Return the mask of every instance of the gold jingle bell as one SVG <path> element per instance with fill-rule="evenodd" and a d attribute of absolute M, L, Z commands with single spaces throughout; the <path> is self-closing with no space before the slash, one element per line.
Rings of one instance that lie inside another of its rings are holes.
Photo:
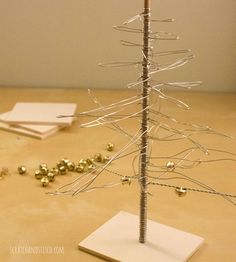
<path fill-rule="evenodd" d="M 39 169 L 44 168 L 42 167 L 47 168 L 48 168 L 48 167 L 46 163 L 42 163 L 39 165 Z"/>
<path fill-rule="evenodd" d="M 97 162 L 102 162 L 102 159 L 103 157 L 101 153 L 98 153 L 94 155 L 94 160 Z"/>
<path fill-rule="evenodd" d="M 0 172 L 0 176 L 2 177 L 8 175 L 9 173 L 9 172 L 8 168 L 3 167 Z"/>
<path fill-rule="evenodd" d="M 88 166 L 88 171 L 95 171 L 96 167 L 96 166 L 92 164 Z"/>
<path fill-rule="evenodd" d="M 25 174 L 26 174 L 27 170 L 25 166 L 19 166 L 17 169 L 18 173 L 22 175 Z"/>
<path fill-rule="evenodd" d="M 75 166 L 74 162 L 70 161 L 67 163 L 67 167 L 69 171 L 74 171 L 75 167 Z"/>
<path fill-rule="evenodd" d="M 131 183 L 131 178 L 126 176 L 122 177 L 121 176 L 121 181 L 123 185 L 127 184 L 130 185 Z"/>
<path fill-rule="evenodd" d="M 75 169 L 76 172 L 80 173 L 84 172 L 84 166 L 80 164 L 76 166 Z"/>
<path fill-rule="evenodd" d="M 168 161 L 166 164 L 166 166 L 167 170 L 171 171 L 175 169 L 175 162 L 171 161 Z"/>
<path fill-rule="evenodd" d="M 87 158 L 86 161 L 86 163 L 88 166 L 93 165 L 94 161 L 94 159 L 92 158 Z"/>
<path fill-rule="evenodd" d="M 35 178 L 38 179 L 42 179 L 42 175 L 43 176 L 41 172 L 39 171 L 41 170 L 35 170 Z"/>
<path fill-rule="evenodd" d="M 43 187 L 44 187 L 48 186 L 49 182 L 49 179 L 47 177 L 44 177 L 41 179 L 41 183 Z"/>
<path fill-rule="evenodd" d="M 187 191 L 187 189 L 182 187 L 178 187 L 176 188 L 175 189 L 175 193 L 180 197 L 182 197 L 186 195 Z"/>
<path fill-rule="evenodd" d="M 54 167 L 52 168 L 51 168 L 49 172 L 53 173 L 55 176 L 60 174 L 59 171 L 59 169 Z"/>
<path fill-rule="evenodd" d="M 71 161 L 67 158 L 63 158 L 63 160 L 62 158 L 60 162 L 62 163 L 62 165 L 67 166 L 67 164 Z"/>
<path fill-rule="evenodd" d="M 61 175 L 65 175 L 66 173 L 66 167 L 65 166 L 61 166 L 57 169 L 59 170 L 59 174 Z"/>
<path fill-rule="evenodd" d="M 114 149 L 114 144 L 112 143 L 108 143 L 106 147 L 107 150 L 109 151 L 113 151 Z"/>
<path fill-rule="evenodd" d="M 61 161 L 57 161 L 56 165 L 58 169 L 63 166 L 64 166 L 64 162 L 60 160 Z"/>
<path fill-rule="evenodd" d="M 104 158 L 105 162 L 107 162 L 111 159 L 110 156 L 106 155 Z"/>
<path fill-rule="evenodd" d="M 80 159 L 79 163 L 77 164 L 80 165 L 84 166 L 85 169 L 87 165 L 87 161 L 84 159 Z"/>
<path fill-rule="evenodd" d="M 3 167 L 0 172 L 0 179 L 4 179 L 5 176 L 9 174 L 8 168 L 5 168 Z"/>
<path fill-rule="evenodd" d="M 51 172 L 50 171 L 47 175 L 47 177 L 49 181 L 50 182 L 54 181 L 55 177 L 55 175 Z"/>
<path fill-rule="evenodd" d="M 40 165 L 39 168 L 40 171 L 43 176 L 47 175 L 49 171 L 47 166 L 44 166 Z"/>

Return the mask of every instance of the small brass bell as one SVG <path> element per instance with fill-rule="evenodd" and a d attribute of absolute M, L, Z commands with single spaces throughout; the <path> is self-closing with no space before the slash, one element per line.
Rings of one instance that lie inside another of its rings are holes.
<path fill-rule="evenodd" d="M 87 165 L 87 161 L 84 159 L 80 159 L 79 164 L 79 165 L 83 165 L 85 168 Z"/>
<path fill-rule="evenodd" d="M 108 143 L 106 147 L 107 150 L 109 151 L 113 151 L 114 149 L 114 144 L 112 143 Z"/>
<path fill-rule="evenodd" d="M 39 167 L 39 169 L 41 173 L 43 176 L 47 175 L 49 171 L 47 165 L 45 164 L 41 164 Z"/>
<path fill-rule="evenodd" d="M 171 161 L 168 161 L 166 164 L 166 166 L 167 170 L 171 171 L 175 169 L 175 162 Z"/>
<path fill-rule="evenodd" d="M 48 168 L 48 167 L 46 163 L 42 163 L 39 165 L 39 169 L 44 168 L 42 167 Z"/>
<path fill-rule="evenodd" d="M 42 179 L 42 172 L 41 174 L 40 170 L 35 170 L 35 178 L 38 179 Z"/>
<path fill-rule="evenodd" d="M 51 172 L 50 171 L 47 175 L 47 177 L 49 181 L 50 182 L 54 181 L 55 177 L 55 175 Z"/>
<path fill-rule="evenodd" d="M 65 166 L 67 166 L 68 162 L 69 162 L 71 161 L 67 158 L 63 158 L 63 160 L 62 158 L 60 162 Z"/>
<path fill-rule="evenodd" d="M 57 161 L 56 165 L 58 169 L 62 166 L 64 166 L 64 163 L 61 161 Z"/>
<path fill-rule="evenodd" d="M 0 172 L 0 176 L 2 177 L 8 175 L 9 173 L 9 172 L 8 168 L 3 167 Z"/>
<path fill-rule="evenodd" d="M 131 183 L 131 178 L 126 176 L 122 177 L 121 176 L 121 181 L 123 185 L 127 184 L 130 185 Z"/>
<path fill-rule="evenodd" d="M 69 171 L 74 171 L 75 167 L 75 166 L 74 162 L 70 161 L 67 163 L 67 167 Z"/>
<path fill-rule="evenodd" d="M 41 179 L 41 183 L 43 187 L 44 187 L 48 186 L 49 182 L 49 179 L 47 177 L 44 177 Z"/>
<path fill-rule="evenodd" d="M 102 162 L 102 159 L 103 157 L 101 153 L 98 153 L 94 155 L 94 160 L 97 162 Z"/>
<path fill-rule="evenodd" d="M 0 179 L 2 179 L 7 175 L 9 174 L 8 168 L 2 168 L 0 172 Z"/>
<path fill-rule="evenodd" d="M 105 162 L 108 162 L 110 160 L 110 156 L 105 156 L 104 158 Z"/>
<path fill-rule="evenodd" d="M 27 170 L 25 166 L 19 166 L 17 169 L 19 174 L 24 175 L 22 174 L 26 174 Z"/>
<path fill-rule="evenodd" d="M 84 166 L 80 164 L 76 166 L 75 169 L 76 172 L 80 173 L 84 172 Z"/>
<path fill-rule="evenodd" d="M 175 193 L 180 197 L 182 197 L 186 195 L 187 191 L 187 189 L 182 187 L 178 187 L 176 188 L 175 189 Z"/>
<path fill-rule="evenodd" d="M 88 166 L 93 164 L 94 163 L 94 159 L 92 158 L 88 158 L 87 157 L 86 162 Z"/>
<path fill-rule="evenodd" d="M 57 169 L 59 170 L 59 174 L 61 175 L 65 175 L 66 174 L 66 170 L 65 166 L 61 166 Z"/>
<path fill-rule="evenodd" d="M 88 171 L 95 171 L 96 167 L 96 166 L 92 164 L 88 166 Z"/>
<path fill-rule="evenodd" d="M 55 168 L 51 168 L 49 172 L 53 173 L 55 176 L 59 175 L 60 173 L 59 174 L 59 169 L 54 167 Z"/>

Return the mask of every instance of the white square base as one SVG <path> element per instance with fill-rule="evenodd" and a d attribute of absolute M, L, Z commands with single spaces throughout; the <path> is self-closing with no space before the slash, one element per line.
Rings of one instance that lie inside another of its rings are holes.
<path fill-rule="evenodd" d="M 148 220 L 148 227 L 147 242 L 144 244 L 139 243 L 138 240 L 139 217 L 129 213 L 121 211 L 115 216 L 99 228 L 79 244 L 79 249 L 85 251 L 109 261 L 136 262 L 141 262 L 145 261 L 152 262 L 180 262 L 187 261 L 202 244 L 204 239 L 198 236 L 178 230 L 174 228 L 160 224 L 154 221 Z"/>

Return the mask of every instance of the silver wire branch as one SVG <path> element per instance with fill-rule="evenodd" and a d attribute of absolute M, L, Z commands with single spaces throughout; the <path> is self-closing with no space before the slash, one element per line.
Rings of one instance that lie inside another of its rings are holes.
<path fill-rule="evenodd" d="M 177 68 L 180 67 L 184 66 L 186 64 L 192 59 L 195 57 L 192 55 L 188 55 L 190 56 L 187 56 L 183 58 L 179 59 L 174 62 L 164 65 L 160 65 L 156 63 L 153 60 L 152 64 L 155 65 L 156 69 L 155 69 L 150 72 L 150 76 L 151 75 L 158 73 L 162 71 L 172 70 Z"/>
<path fill-rule="evenodd" d="M 179 130 L 169 126 L 169 125 L 162 123 L 162 124 L 158 122 L 156 123 L 159 125 L 160 129 L 161 129 L 172 132 L 179 135 L 184 139 L 188 140 L 190 142 L 194 145 L 195 145 L 202 151 L 207 155 L 208 153 L 209 155 L 208 149 L 206 147 L 199 143 L 195 140 L 190 137 Z M 155 124 L 156 121 L 150 119 L 150 122 Z M 151 137 L 150 139 L 155 139 L 155 137 Z M 161 141 L 160 139 L 159 141 Z"/>
<path fill-rule="evenodd" d="M 132 135 L 130 134 L 126 131 L 117 123 L 112 123 L 112 127 L 107 126 L 107 127 L 116 131 L 123 134 L 130 139 L 132 138 Z M 98 105 L 101 109 L 104 107 L 102 104 L 92 91 L 93 90 L 88 89 L 88 93 L 89 95 L 92 99 L 94 103 Z M 117 117 L 123 117 L 128 115 L 122 115 L 124 116 L 118 115 L 114 116 Z M 135 116 L 133 117 L 139 117 L 137 116 L 139 115 Z"/>
<path fill-rule="evenodd" d="M 143 23 L 143 17 L 144 17 L 147 15 L 143 12 L 139 14 L 132 17 L 124 22 L 123 21 L 123 25 L 126 25 L 133 22 L 137 20 Z M 174 22 L 174 19 L 173 18 L 161 19 L 150 19 L 152 18 L 148 19 L 151 21 L 149 22 Z"/>
<path fill-rule="evenodd" d="M 125 110 L 123 109 L 118 110 L 120 111 L 113 112 L 97 118 L 97 119 L 94 120 L 86 123 L 85 124 L 81 124 L 81 127 L 92 127 L 100 125 L 110 124 L 119 122 L 133 117 L 152 107 L 152 105 L 150 105 L 145 108 L 130 115 L 120 118 L 113 120 L 107 120 L 105 119 L 110 117 L 109 116 L 113 115 L 113 116 L 118 112 Z"/>
<path fill-rule="evenodd" d="M 103 115 L 92 121 L 82 125 L 80 126 L 85 127 L 90 126 L 94 124 L 99 125 L 105 118 L 113 116 L 114 117 L 117 113 L 122 111 L 128 107 L 126 106 L 130 106 L 135 104 L 141 101 L 143 98 L 137 95 L 130 98 L 125 99 L 121 101 L 105 106 L 101 106 L 98 108 L 88 111 L 82 113 L 80 114 L 85 114 L 97 112 L 104 112 L 110 110 L 116 109 L 117 108 L 121 108 L 120 110 L 110 113 Z M 129 118 L 135 116 L 139 114 L 134 114 L 133 116 L 129 115 L 122 118 L 121 119 Z"/>
<path fill-rule="evenodd" d="M 197 147 L 192 147 L 185 149 L 177 153 L 172 155 L 167 156 L 165 157 L 170 159 L 178 156 L 187 152 L 193 152 L 199 150 L 199 148 Z M 221 150 L 213 148 L 208 148 L 208 151 L 210 155 L 213 152 L 223 153 L 228 154 L 234 156 L 236 156 L 236 154 L 235 153 L 223 150 Z M 150 159 L 156 159 L 160 157 L 158 157 L 150 157 Z"/>
<path fill-rule="evenodd" d="M 88 114 L 96 112 L 101 112 L 115 108 L 119 107 L 123 107 L 128 105 L 133 104 L 143 99 L 143 98 L 138 95 L 132 97 L 125 99 L 124 99 L 115 103 L 110 104 L 106 106 L 102 106 L 91 110 L 82 112 L 80 113 L 81 115 L 86 114 Z"/>
<path fill-rule="evenodd" d="M 190 53 L 191 51 L 191 49 L 182 49 L 178 50 L 173 50 L 165 51 L 153 52 L 152 55 L 159 56 L 167 56 L 171 55 L 180 54 Z"/>
<path fill-rule="evenodd" d="M 173 97 L 169 96 L 165 94 L 154 86 L 151 86 L 151 90 L 155 91 L 157 94 L 158 92 L 159 98 L 169 101 L 167 102 L 171 102 L 175 104 L 179 107 L 186 110 L 189 110 L 190 108 L 187 104 L 180 100 Z"/>
<path fill-rule="evenodd" d="M 142 62 L 138 61 L 133 61 L 135 62 L 120 62 L 104 63 L 99 63 L 98 65 L 102 67 L 119 67 L 134 66 L 141 65 Z"/>
<path fill-rule="evenodd" d="M 161 82 L 153 80 L 151 81 L 156 83 L 154 87 L 163 87 L 161 88 L 166 87 L 176 88 L 191 89 L 192 87 L 196 87 L 202 84 L 202 82 L 201 81 L 197 81 L 175 82 Z"/>

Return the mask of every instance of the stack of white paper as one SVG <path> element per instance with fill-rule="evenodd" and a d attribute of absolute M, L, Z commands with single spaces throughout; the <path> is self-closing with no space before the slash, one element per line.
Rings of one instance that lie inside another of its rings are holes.
<path fill-rule="evenodd" d="M 11 111 L 0 114 L 0 129 L 2 129 L 30 136 L 41 139 L 43 139 L 53 134 L 59 130 L 64 127 L 70 126 L 74 119 L 73 117 L 59 118 L 58 115 L 71 115 L 75 114 L 76 109 L 77 105 L 73 103 L 16 103 L 14 107 Z"/>

